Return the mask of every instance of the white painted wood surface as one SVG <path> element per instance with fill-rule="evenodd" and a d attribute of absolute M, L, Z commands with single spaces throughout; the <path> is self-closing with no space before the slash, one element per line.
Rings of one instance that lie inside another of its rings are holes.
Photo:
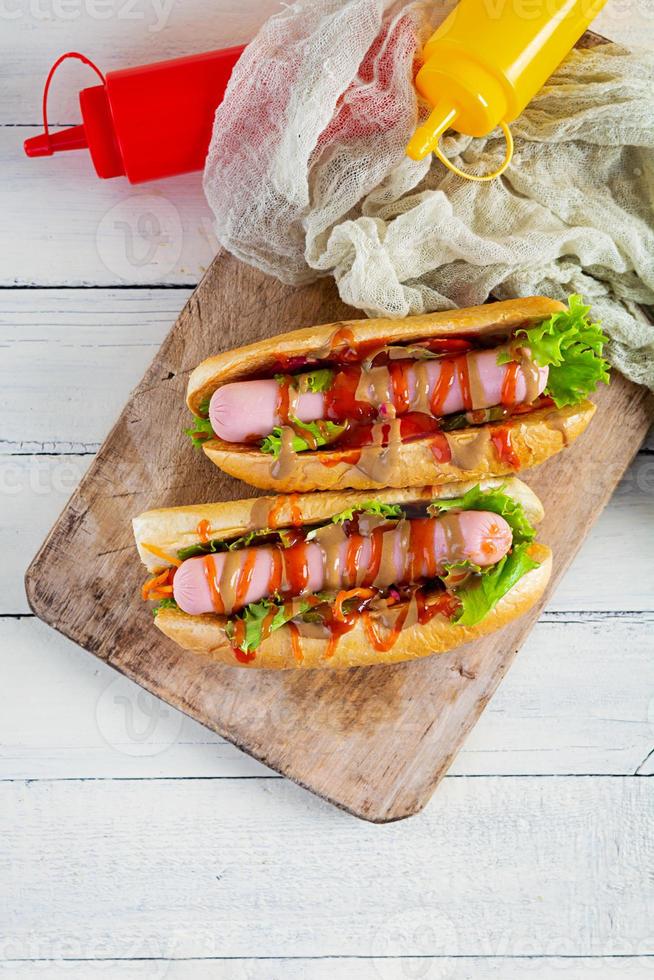
<path fill-rule="evenodd" d="M 654 955 L 651 882 L 642 870 L 651 856 L 652 813 L 649 780 L 641 778 L 479 778 L 447 780 L 427 809 L 413 819 L 380 827 L 357 820 L 284 780 L 158 780 L 12 783 L 0 786 L 0 829 L 13 859 L 2 868 L 12 957 L 25 959 L 46 948 L 75 957 L 156 956 L 160 958 L 284 956 L 291 947 L 298 956 L 507 955 Z"/>
<path fill-rule="evenodd" d="M 0 967 L 16 978 L 112 976 L 260 980 L 423 977 L 459 980 L 649 977 L 654 971 L 652 816 L 654 624 L 654 443 L 639 455 L 430 806 L 418 817 L 386 828 L 364 825 L 314 799 L 145 693 L 28 615 L 21 574 L 212 255 L 212 227 L 197 174 L 134 189 L 122 181 L 98 181 L 84 153 L 26 162 L 21 141 L 38 131 L 42 82 L 49 66 L 63 50 L 80 49 L 108 69 L 247 40 L 277 3 L 272 0 L 107 0 L 8 0 L 0 6 L 0 167 L 0 320 L 0 692 Z M 628 43 L 654 43 L 654 8 L 651 3 L 613 4 L 600 15 L 597 30 Z M 76 92 L 91 81 L 82 67 L 67 65 L 53 88 L 51 119 L 63 124 L 77 122 Z M 149 232 L 139 235 L 138 216 L 146 214 Z"/>
<path fill-rule="evenodd" d="M 654 663 L 651 646 L 654 616 L 604 614 L 545 614 L 451 768 L 451 775 L 625 775 L 654 773 L 654 756 L 649 760 L 654 722 Z M 6 704 L 0 717 L 0 770 L 4 779 L 55 779 L 192 777 L 277 776 L 198 724 L 143 691 L 31 617 L 0 620 L 0 645 L 6 652 L 2 689 Z"/>
<path fill-rule="evenodd" d="M 237 959 L 195 958 L 189 961 L 152 959 L 148 960 L 117 960 L 105 959 L 76 961 L 69 958 L 63 963 L 10 963 L 12 976 L 20 980 L 42 980 L 46 968 L 48 980 L 93 980 L 110 976 L 140 980 L 265 980 L 350 980 L 454 980 L 524 980 L 533 976 L 540 980 L 650 980 L 652 964 L 649 956 L 581 957 L 576 956 L 558 957 L 525 956 L 518 957 L 449 957 L 373 958 L 360 956 L 355 958 L 269 958 Z"/>

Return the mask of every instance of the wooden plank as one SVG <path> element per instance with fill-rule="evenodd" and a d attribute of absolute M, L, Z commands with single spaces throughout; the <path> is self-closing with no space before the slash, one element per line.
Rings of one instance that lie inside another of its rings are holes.
<path fill-rule="evenodd" d="M 651 610 L 654 596 L 654 563 L 652 559 L 654 540 L 654 460 L 651 455 L 642 454 L 636 457 L 618 485 L 615 494 L 584 542 L 571 568 L 565 575 L 547 604 L 549 610 L 608 610 L 619 607 L 625 610 Z M 607 566 L 611 565 L 613 556 L 625 556 L 629 565 L 634 558 L 635 579 L 630 583 L 631 573 L 607 575 Z M 593 453 L 596 430 L 591 428 L 585 451 Z M 546 506 L 549 498 L 543 497 Z"/>
<path fill-rule="evenodd" d="M 193 0 L 192 7 L 169 0 L 114 0 L 110 4 L 88 0 L 41 0 L 30 4 L 6 2 L 0 13 L 3 36 L 3 85 L 0 91 L 0 124 L 39 123 L 41 115 L 41 101 L 45 77 L 50 66 L 62 52 L 73 50 L 82 52 L 96 61 L 103 72 L 144 64 L 247 42 L 270 15 L 279 10 L 279 0 L 219 0 Z M 71 124 L 79 121 L 78 91 L 97 82 L 90 70 L 73 61 L 61 68 L 51 89 L 50 116 L 53 124 Z M 54 187 L 56 166 L 66 157 L 59 156 L 49 160 L 24 161 L 25 165 L 49 175 Z M 91 193 L 100 193 L 110 182 L 101 183 L 94 176 L 88 186 Z"/>
<path fill-rule="evenodd" d="M 0 510 L 0 548 L 4 558 L 3 587 L 0 593 L 0 615 L 24 613 L 29 611 L 23 581 L 25 570 L 43 538 L 44 533 L 61 512 L 71 494 L 78 485 L 92 461 L 91 456 L 0 456 L 0 491 L 2 502 Z"/>
<path fill-rule="evenodd" d="M 44 289 L 0 289 L 0 346 L 4 354 L 0 362 L 0 415 L 4 421 L 0 435 L 0 453 L 67 453 L 97 451 L 132 389 L 149 364 L 191 291 L 183 288 L 99 289 Z M 634 490 L 651 496 L 654 489 L 654 461 L 645 463 L 633 478 Z M 654 449 L 654 430 L 644 446 Z M 43 411 L 43 393 L 47 390 L 47 412 Z"/>
<path fill-rule="evenodd" d="M 196 458 L 179 437 L 186 411 L 182 399 L 189 370 L 207 354 L 300 324 L 333 321 L 347 313 L 328 280 L 296 291 L 221 255 L 194 294 L 28 572 L 26 582 L 30 604 L 36 614 L 116 668 L 271 766 L 360 816 L 377 821 L 398 819 L 418 811 L 426 802 L 507 669 L 540 611 L 536 609 L 499 633 L 446 656 L 380 670 L 305 675 L 245 672 L 217 665 L 180 650 L 145 626 L 148 614 L 137 596 L 141 570 L 135 561 L 129 518 L 150 505 L 251 495 L 252 491 Z M 652 399 L 618 376 L 598 397 L 599 413 L 591 429 L 574 446 L 527 477 L 549 506 L 541 537 L 555 549 L 554 585 L 566 568 L 643 440 L 653 413 Z"/>
<path fill-rule="evenodd" d="M 63 962 L 7 962 L 16 980 L 41 980 L 46 967 L 48 980 L 82 980 L 111 977 L 128 977 L 137 980 L 263 980 L 353 980 L 401 980 L 417 976 L 426 980 L 525 980 L 525 975 L 540 980 L 559 980 L 572 977 L 576 980 L 651 980 L 653 964 L 651 957 L 521 957 L 517 958 L 437 957 L 370 958 L 357 956 L 350 958 L 249 959 L 245 960 L 200 958 L 191 961 L 157 960 L 125 960 L 75 961 L 68 958 Z"/>
<path fill-rule="evenodd" d="M 0 620 L 0 687 L 4 696 L 0 725 L 0 779 L 244 777 L 276 775 L 227 742 L 98 661 L 33 618 Z M 591 617 L 566 614 L 541 621 L 529 636 L 516 663 L 453 763 L 451 775 L 576 774 L 627 775 L 654 772 L 654 756 L 643 765 L 654 744 L 652 729 L 654 674 L 651 646 L 654 616 Z"/>
<path fill-rule="evenodd" d="M 79 50 L 95 60 L 104 72 L 246 42 L 252 38 L 262 23 L 281 6 L 277 0 L 221 0 L 218 8 L 213 0 L 194 0 L 192 10 L 171 0 L 116 0 L 111 4 L 95 3 L 91 0 L 42 0 L 38 3 L 5 3 L 2 14 L 4 83 L 0 91 L 0 125 L 39 123 L 43 85 L 48 68 L 63 51 Z M 651 17 L 644 3 L 629 9 L 628 17 L 620 5 L 608 4 L 593 23 L 594 30 L 625 44 L 637 47 L 652 41 Z M 54 123 L 71 124 L 79 121 L 78 90 L 96 82 L 87 68 L 72 62 L 65 66 L 51 93 L 51 118 Z M 61 157 L 48 161 L 34 161 L 30 166 L 52 173 Z"/>
<path fill-rule="evenodd" d="M 176 777 L 247 777 L 276 775 L 229 743 L 150 694 L 47 627 L 34 617 L 0 620 L 0 646 L 5 654 L 0 659 L 0 689 L 4 691 L 3 710 L 0 714 L 0 779 L 92 779 Z"/>
<path fill-rule="evenodd" d="M 96 451 L 120 411 L 131 389 L 138 383 L 191 291 L 183 289 L 12 289 L 0 291 L 0 344 L 3 354 L 0 364 L 0 412 L 3 422 L 0 438 L 0 453 L 68 453 Z M 47 405 L 44 410 L 44 393 L 47 392 Z"/>
<path fill-rule="evenodd" d="M 654 612 L 654 565 L 651 558 L 654 548 L 654 458 L 640 454 L 633 462 L 611 501 L 586 539 L 572 566 L 548 601 L 546 609 L 561 612 L 626 611 Z M 0 490 L 3 495 L 3 506 L 0 510 L 0 548 L 5 556 L 5 586 L 0 592 L 0 614 L 27 613 L 29 609 L 23 585 L 23 576 L 32 557 L 91 463 L 91 457 L 82 455 L 0 456 Z M 629 573 L 618 580 L 606 574 L 607 555 L 623 554 L 629 556 Z M 73 427 L 59 430 L 62 446 L 76 435 Z M 82 414 L 76 407 L 71 415 Z"/>
<path fill-rule="evenodd" d="M 202 191 L 201 173 L 191 174 L 131 187 L 123 177 L 101 182 L 95 175 L 87 153 L 77 152 L 30 160 L 22 156 L 22 141 L 40 131 L 38 127 L 0 128 L 0 167 L 5 178 L 0 186 L 0 198 L 5 234 L 12 245 L 0 262 L 0 286 L 38 285 L 195 284 L 211 261 L 217 249 L 211 215 Z"/>
<path fill-rule="evenodd" d="M 414 820 L 379 828 L 353 819 L 281 780 L 98 781 L 0 785 L 0 893 L 5 922 L 4 957 L 149 957 L 406 956 L 641 956 L 654 953 L 652 927 L 653 884 L 647 870 L 651 858 L 652 780 L 639 778 L 487 778 L 446 780 L 430 807 Z"/>

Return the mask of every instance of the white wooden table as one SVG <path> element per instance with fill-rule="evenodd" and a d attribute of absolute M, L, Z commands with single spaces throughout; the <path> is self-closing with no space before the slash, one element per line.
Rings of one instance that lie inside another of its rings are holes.
<path fill-rule="evenodd" d="M 106 70 L 247 40 L 276 4 L 273 0 L 33 0 L 0 4 L 0 52 L 4 69 L 0 97 L 0 286 L 0 489 L 0 635 L 0 964 L 13 977 L 288 978 L 434 978 L 651 977 L 654 973 L 654 909 L 651 814 L 654 767 L 654 531 L 654 453 L 644 448 L 432 802 L 423 814 L 397 825 L 369 826 L 322 803 L 148 695 L 29 616 L 21 581 L 25 568 L 213 254 L 211 223 L 196 175 L 133 189 L 121 180 L 100 182 L 83 152 L 30 162 L 21 155 L 22 139 L 38 131 L 42 82 L 49 66 L 63 50 L 80 49 Z M 596 29 L 625 42 L 654 43 L 654 4 L 610 5 Z M 72 63 L 55 82 L 51 119 L 60 124 L 77 122 L 76 92 L 94 79 Z"/>

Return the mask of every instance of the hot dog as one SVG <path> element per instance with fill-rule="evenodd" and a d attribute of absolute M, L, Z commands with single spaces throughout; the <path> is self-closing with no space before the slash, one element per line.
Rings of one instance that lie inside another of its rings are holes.
<path fill-rule="evenodd" d="M 548 368 L 539 368 L 527 359 L 513 373 L 509 364 L 497 365 L 499 347 L 486 351 L 473 351 L 453 357 L 427 362 L 416 359 L 397 360 L 378 367 L 364 368 L 357 375 L 351 374 L 356 380 L 355 398 L 351 411 L 360 419 L 373 419 L 382 406 L 390 406 L 397 416 L 419 408 L 427 408 L 441 416 L 472 410 L 486 409 L 501 404 L 509 406 L 536 401 L 547 385 Z M 283 402 L 283 382 L 271 378 L 253 381 L 233 382 L 216 389 L 209 403 L 209 418 L 216 436 L 225 442 L 250 442 L 255 437 L 266 436 L 285 422 L 279 410 Z M 292 414 L 303 423 L 329 419 L 343 423 L 348 417 L 340 404 L 330 405 L 330 399 L 322 392 L 301 391 L 306 374 L 296 376 L 299 384 Z M 337 392 L 348 384 L 348 373 L 336 371 L 331 388 Z M 467 376 L 471 392 L 464 392 L 464 380 Z M 470 382 L 474 378 L 476 383 L 474 389 Z"/>
<path fill-rule="evenodd" d="M 404 529 L 398 526 L 383 532 L 381 543 L 388 554 L 388 559 L 382 566 L 376 557 L 382 553 L 375 546 L 374 530 L 369 536 L 359 533 L 338 535 L 337 540 L 322 540 L 319 531 L 315 540 L 299 542 L 287 548 L 278 544 L 260 545 L 233 552 L 193 557 L 184 562 L 174 577 L 173 597 L 183 611 L 192 615 L 220 611 L 228 615 L 279 591 L 299 596 L 320 592 L 324 589 L 340 590 L 370 586 L 381 589 L 396 584 L 402 585 L 420 578 L 433 578 L 445 571 L 446 565 L 459 561 L 467 561 L 485 567 L 498 562 L 510 549 L 512 538 L 510 527 L 501 515 L 480 511 L 468 511 L 435 518 L 413 518 Z M 412 536 L 420 536 L 420 553 L 414 556 L 409 548 Z M 347 563 L 350 555 L 356 560 L 356 568 L 350 570 Z M 210 579 L 223 586 L 212 591 Z"/>
<path fill-rule="evenodd" d="M 290 490 L 395 487 L 454 482 L 507 473 L 542 462 L 575 439 L 586 428 L 595 408 L 584 396 L 609 376 L 602 356 L 603 334 L 577 296 L 571 297 L 569 308 L 549 298 L 531 297 L 467 309 L 392 320 L 358 320 L 295 331 L 205 360 L 190 376 L 186 402 L 198 418 L 189 431 L 215 465 L 257 487 Z"/>
<path fill-rule="evenodd" d="M 542 593 L 550 573 L 550 550 L 535 542 L 532 522 L 542 519 L 541 503 L 524 484 L 514 479 L 378 492 L 372 501 L 366 492 L 293 495 L 149 511 L 133 520 L 138 550 L 151 575 L 143 587 L 143 597 L 161 602 L 154 621 L 163 632 L 184 647 L 234 666 L 273 668 L 341 667 L 395 662 L 444 651 L 499 627 L 531 606 Z"/>

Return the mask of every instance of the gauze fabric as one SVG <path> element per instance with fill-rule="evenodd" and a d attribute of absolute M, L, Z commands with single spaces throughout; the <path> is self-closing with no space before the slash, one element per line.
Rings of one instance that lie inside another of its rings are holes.
<path fill-rule="evenodd" d="M 418 104 L 412 82 L 422 43 L 452 6 L 413 4 L 385 9 L 383 0 L 301 0 L 268 20 L 234 68 L 224 101 L 218 108 L 204 178 L 206 197 L 215 215 L 218 243 L 241 259 L 289 283 L 303 284 L 325 274 L 334 275 L 342 300 L 372 315 L 401 316 L 484 302 L 490 294 L 502 298 L 540 293 L 562 299 L 576 291 L 589 301 L 611 339 L 608 358 L 629 377 L 654 389 L 654 328 L 636 316 L 636 306 L 654 306 L 654 98 L 654 55 L 650 52 L 631 53 L 615 44 L 573 51 L 512 127 L 516 154 L 503 177 L 488 183 L 471 183 L 451 174 L 434 158 L 414 163 L 403 152 L 412 132 L 429 107 Z M 450 132 L 442 141 L 443 150 L 458 166 L 481 174 L 497 167 L 504 153 L 503 137 L 499 130 L 480 140 Z"/>

